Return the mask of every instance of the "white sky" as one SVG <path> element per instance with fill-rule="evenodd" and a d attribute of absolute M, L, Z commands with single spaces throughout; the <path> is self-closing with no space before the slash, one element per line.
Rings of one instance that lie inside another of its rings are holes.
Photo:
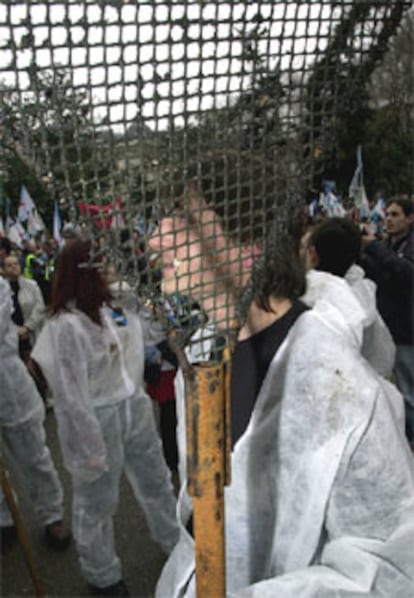
<path fill-rule="evenodd" d="M 259 7 L 263 17 L 270 20 L 270 42 L 262 41 L 259 50 L 271 57 L 271 65 L 280 57 L 282 66 L 302 73 L 313 60 L 316 51 L 324 48 L 325 40 L 321 35 L 327 35 L 335 24 L 329 17 L 341 14 L 327 2 L 225 2 L 202 2 L 191 0 L 165 3 L 161 0 L 132 2 L 99 2 L 88 0 L 46 3 L 39 1 L 23 2 L 16 0 L 11 6 L 0 5 L 0 79 L 21 90 L 29 89 L 29 78 L 25 70 L 33 61 L 41 70 L 56 65 L 70 68 L 75 86 L 88 86 L 92 88 L 92 95 L 97 117 L 105 115 L 113 127 L 128 125 L 137 115 L 137 87 L 138 73 L 144 82 L 142 93 L 144 100 L 141 115 L 148 124 L 162 128 L 167 124 L 167 117 L 172 114 L 177 125 L 183 124 L 182 113 L 187 110 L 199 111 L 222 105 L 246 87 L 249 78 L 241 76 L 241 53 L 240 32 L 250 32 Z M 9 44 L 14 41 L 17 47 L 29 32 L 34 36 L 34 47 L 15 51 Z M 192 22 L 187 30 L 188 40 L 183 40 L 183 28 L 178 24 L 183 17 Z M 17 68 L 9 66 L 15 55 Z M 217 29 L 208 20 L 219 21 Z M 161 80 L 169 72 L 168 80 Z"/>

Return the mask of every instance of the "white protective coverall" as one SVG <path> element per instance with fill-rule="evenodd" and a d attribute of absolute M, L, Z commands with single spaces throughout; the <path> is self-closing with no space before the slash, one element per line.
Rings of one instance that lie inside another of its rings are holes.
<path fill-rule="evenodd" d="M 414 462 L 403 432 L 390 406 L 395 397 L 395 388 L 380 377 L 360 355 L 363 314 L 349 289 L 345 293 L 354 309 L 353 317 L 344 316 L 336 306 L 324 299 L 316 302 L 314 308 L 301 315 L 274 356 L 261 388 L 247 428 L 234 447 L 232 455 L 232 483 L 225 491 L 227 596 L 263 598 L 320 598 L 368 596 L 407 597 L 414 595 Z M 191 502 L 184 483 L 180 493 L 178 509 L 181 526 L 180 540 L 166 564 L 158 584 L 156 597 L 195 596 L 194 542 L 185 527 L 191 513 Z"/>
<path fill-rule="evenodd" d="M 46 442 L 43 424 L 45 413 L 44 405 L 34 382 L 18 354 L 18 343 L 17 328 L 11 319 L 13 307 L 10 286 L 6 280 L 0 278 L 0 423 L 2 440 L 7 455 L 14 461 L 21 476 L 21 481 L 32 504 L 39 523 L 44 526 L 62 519 L 63 513 L 62 507 L 63 491 Z M 0 489 L 0 526 L 8 526 L 12 524 L 12 519 L 3 495 Z"/>
<path fill-rule="evenodd" d="M 350 330 L 359 330 L 358 326 L 352 324 L 358 319 L 362 325 L 362 338 L 361 353 L 378 373 L 387 379 L 391 377 L 395 359 L 395 346 L 391 335 L 376 307 L 376 284 L 366 278 L 363 269 L 356 265 L 352 265 L 346 273 L 344 279 L 323 271 L 311 270 L 307 272 L 307 290 L 302 299 L 311 308 L 317 300 L 324 299 L 333 304 L 350 323 Z M 359 310 L 346 291 L 344 281 L 348 284 L 359 304 Z"/>
<path fill-rule="evenodd" d="M 364 323 L 363 341 L 361 351 L 363 355 L 380 375 L 388 379 L 391 378 L 396 356 L 396 348 L 390 332 L 383 319 L 379 313 L 376 306 L 376 283 L 365 277 L 365 271 L 359 266 L 355 264 L 349 268 L 344 277 L 362 306 L 366 314 L 366 319 Z"/>
<path fill-rule="evenodd" d="M 106 308 L 102 313 L 103 326 L 99 326 L 83 313 L 76 310 L 53 317 L 47 321 L 35 346 L 33 356 L 42 368 L 54 396 L 58 431 L 64 462 L 72 476 L 73 488 L 73 508 L 72 523 L 82 571 L 87 581 L 94 586 L 105 587 L 116 583 L 122 578 L 121 565 L 114 547 L 112 518 L 117 508 L 120 477 L 123 469 L 143 509 L 152 535 L 166 552 L 170 552 L 178 539 L 178 526 L 176 518 L 176 502 L 169 471 L 162 455 L 161 443 L 156 429 L 151 402 L 143 388 L 144 352 L 140 322 L 138 317 L 128 312 L 124 325 L 118 326 Z"/>
<path fill-rule="evenodd" d="M 405 412 L 404 403 L 401 395 L 393 383 L 387 382 L 391 377 L 395 358 L 395 345 L 388 329 L 378 312 L 376 306 L 375 290 L 376 284 L 365 278 L 363 269 L 354 264 L 347 272 L 344 279 L 323 271 L 313 270 L 308 271 L 306 275 L 306 294 L 300 299 L 311 308 L 318 301 L 330 305 L 330 310 L 335 307 L 338 331 L 342 331 L 345 337 L 362 355 L 383 379 L 382 384 L 387 386 L 386 394 L 390 402 L 390 406 L 401 429 L 405 430 Z M 335 324 L 335 312 L 332 312 L 332 320 Z"/>
<path fill-rule="evenodd" d="M 19 284 L 18 299 L 22 312 L 24 321 L 24 326 L 28 329 L 31 342 L 33 345 L 44 321 L 45 313 L 45 304 L 39 286 L 36 281 L 28 279 L 23 276 L 19 276 L 18 281 Z"/>

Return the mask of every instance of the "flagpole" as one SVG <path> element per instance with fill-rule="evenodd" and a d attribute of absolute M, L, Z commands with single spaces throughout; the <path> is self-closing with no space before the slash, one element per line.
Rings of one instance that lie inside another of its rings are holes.
<path fill-rule="evenodd" d="M 4 204 L 5 196 L 3 179 L 0 176 L 0 236 L 6 236 L 6 230 L 3 216 L 4 208 Z"/>
<path fill-rule="evenodd" d="M 58 243 L 60 248 L 62 246 L 63 242 L 63 240 L 61 234 L 62 223 L 57 199 L 54 202 L 53 226 L 53 237 Z"/>

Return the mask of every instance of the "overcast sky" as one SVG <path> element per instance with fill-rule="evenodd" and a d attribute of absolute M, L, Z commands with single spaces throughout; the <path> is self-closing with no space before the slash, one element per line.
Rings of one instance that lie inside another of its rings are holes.
<path fill-rule="evenodd" d="M 88 0 L 40 2 L 21 2 L 16 0 L 8 6 L 0 4 L 0 79 L 22 90 L 30 88 L 26 69 L 33 61 L 41 70 L 56 64 L 71 69 L 74 85 L 91 87 L 96 116 L 106 115 L 109 122 L 116 126 L 130 123 L 137 114 L 137 82 L 140 77 L 143 84 L 141 114 L 148 123 L 164 127 L 167 116 L 173 114 L 177 125 L 183 123 L 182 115 L 185 110 L 199 111 L 223 104 L 246 87 L 249 78 L 241 76 L 241 36 L 251 30 L 259 10 L 264 20 L 270 23 L 270 37 L 260 43 L 260 51 L 269 56 L 271 65 L 280 60 L 282 67 L 301 72 L 310 66 L 317 49 L 323 50 L 327 36 L 336 23 L 330 17 L 340 15 L 341 8 L 332 8 L 332 2 L 202 2 L 189 0 L 185 2 L 141 1 L 95 2 Z M 24 49 L 18 49 L 25 40 L 32 35 L 34 40 Z M 16 57 L 16 68 L 9 66 Z"/>

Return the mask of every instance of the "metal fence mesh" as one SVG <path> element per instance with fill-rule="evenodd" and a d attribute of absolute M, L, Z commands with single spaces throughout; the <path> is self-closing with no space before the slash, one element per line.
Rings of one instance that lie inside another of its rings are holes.
<path fill-rule="evenodd" d="M 336 150 L 337 130 L 344 113 L 351 111 L 374 67 L 380 61 L 410 2 L 292 1 L 163 1 L 3 0 L 0 7 L 1 167 L 3 179 L 16 175 L 9 170 L 19 165 L 21 178 L 31 181 L 31 193 L 41 195 L 46 205 L 57 199 L 66 218 L 101 236 L 103 249 L 118 269 L 143 293 L 159 295 L 159 277 L 145 242 L 162 216 L 171 210 L 181 194 L 180 210 L 195 218 L 196 207 L 189 197 L 189 180 L 219 214 L 227 233 L 240 245 L 271 246 L 303 209 L 306 192 L 324 161 Z M 188 293 L 196 302 L 206 289 L 203 279 L 204 260 L 200 260 L 200 281 L 188 278 Z M 93 205 L 107 205 L 105 226 L 87 207 Z M 223 260 L 231 259 L 223 245 Z M 137 251 L 138 228 L 142 254 Z"/>

